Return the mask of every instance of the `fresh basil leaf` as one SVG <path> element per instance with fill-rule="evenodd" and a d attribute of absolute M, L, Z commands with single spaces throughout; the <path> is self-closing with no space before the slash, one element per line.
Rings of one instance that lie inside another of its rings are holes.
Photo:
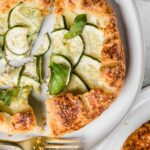
<path fill-rule="evenodd" d="M 50 88 L 50 94 L 52 95 L 56 95 L 61 93 L 68 84 L 68 79 L 70 76 L 70 67 L 66 65 L 62 64 L 51 63 L 51 72 L 52 72 L 51 76 L 50 85 L 49 90 Z"/>
<path fill-rule="evenodd" d="M 0 100 L 3 101 L 5 105 L 10 106 L 12 99 L 16 97 L 18 92 L 18 88 L 14 88 L 12 89 L 1 90 L 0 93 Z"/>
<path fill-rule="evenodd" d="M 82 14 L 80 15 L 79 15 L 76 17 L 72 26 L 70 29 L 70 31 L 64 35 L 64 38 L 68 39 L 73 38 L 78 35 L 82 33 L 83 29 L 86 24 L 87 20 L 86 18 L 86 14 Z"/>

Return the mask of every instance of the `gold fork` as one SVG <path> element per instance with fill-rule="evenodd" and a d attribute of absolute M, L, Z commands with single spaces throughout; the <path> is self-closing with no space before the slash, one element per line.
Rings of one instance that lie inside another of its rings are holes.
<path fill-rule="evenodd" d="M 42 137 L 39 137 L 35 138 L 28 140 L 16 143 L 10 142 L 12 143 L 5 142 L 1 142 L 0 145 L 0 150 L 1 148 L 1 147 L 5 147 L 6 150 L 8 145 L 9 149 L 13 150 L 13 148 L 17 150 L 53 150 L 51 149 L 56 150 L 56 149 L 59 150 L 81 150 L 81 141 L 78 139 L 61 138 L 54 138 Z"/>

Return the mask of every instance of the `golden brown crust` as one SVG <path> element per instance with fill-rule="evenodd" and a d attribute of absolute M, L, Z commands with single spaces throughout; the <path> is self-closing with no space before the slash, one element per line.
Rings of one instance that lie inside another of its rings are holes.
<path fill-rule="evenodd" d="M 74 14 L 85 13 L 89 15 L 97 17 L 97 24 L 98 28 L 102 30 L 104 34 L 104 39 L 103 48 L 101 54 L 101 63 L 102 65 L 100 69 L 100 79 L 105 83 L 102 88 L 98 89 L 94 89 L 89 92 L 82 95 L 74 96 L 71 94 L 57 96 L 47 101 L 47 105 L 48 115 L 47 113 L 48 120 L 48 124 L 51 129 L 54 136 L 58 136 L 64 134 L 77 130 L 89 123 L 103 112 L 113 103 L 120 91 L 123 85 L 126 70 L 125 63 L 125 57 L 123 45 L 120 36 L 117 23 L 116 17 L 112 9 L 108 4 L 106 0 L 55 0 L 55 6 L 54 13 L 57 15 L 69 14 L 67 13 Z"/>
<path fill-rule="evenodd" d="M 49 8 L 51 4 L 51 0 L 1 0 L 0 3 L 0 12 L 7 13 L 18 4 L 21 2 L 27 3 L 28 4 L 32 6 L 38 7 L 40 9 L 44 11 L 42 12 L 48 12 Z"/>
<path fill-rule="evenodd" d="M 52 132 L 52 135 L 56 136 L 73 131 L 78 129 L 85 125 L 85 124 L 88 120 L 85 117 L 85 108 L 80 99 L 81 99 L 80 97 L 76 97 L 71 94 L 67 94 L 65 95 L 61 95 L 52 99 L 51 99 L 47 102 L 47 106 L 48 116 L 47 114 L 48 120 L 48 124 L 51 128 Z"/>
<path fill-rule="evenodd" d="M 21 133 L 33 132 L 37 127 L 37 125 L 35 117 L 33 113 L 32 107 L 28 109 L 23 111 L 24 112 L 19 112 L 13 115 L 10 115 L 6 113 L 2 112 L 0 114 L 0 132 L 6 133 L 12 135 L 16 134 Z"/>
<path fill-rule="evenodd" d="M 111 87 L 115 87 L 117 92 L 120 91 L 121 87 L 122 88 L 123 81 L 125 76 L 125 67 L 123 63 L 118 61 L 119 62 L 114 62 L 103 65 L 100 70 L 101 70 L 101 78 L 108 83 Z"/>
<path fill-rule="evenodd" d="M 132 134 L 130 135 L 124 144 L 123 148 L 121 149 L 124 150 L 149 150 L 150 148 L 150 121 L 146 123 L 139 128 Z"/>
<path fill-rule="evenodd" d="M 25 111 L 14 114 L 11 119 L 11 124 L 12 132 L 22 132 L 20 133 L 24 132 L 22 133 L 27 132 L 33 130 L 33 127 L 34 129 L 37 125 L 36 124 L 36 120 L 34 115 L 32 109 L 27 109 L 29 110 L 25 110 Z"/>
<path fill-rule="evenodd" d="M 90 122 L 98 116 L 105 110 L 107 109 L 114 99 L 115 97 L 116 96 L 111 93 L 109 93 L 102 90 L 96 89 L 98 90 L 93 90 L 81 96 L 74 96 L 71 94 L 63 94 L 55 97 L 49 100 L 46 105 L 47 107 L 48 115 L 47 113 L 48 123 L 49 127 L 51 127 L 51 131 L 53 136 L 59 136 L 63 134 L 69 133 L 73 131 L 77 130 L 84 126 Z"/>

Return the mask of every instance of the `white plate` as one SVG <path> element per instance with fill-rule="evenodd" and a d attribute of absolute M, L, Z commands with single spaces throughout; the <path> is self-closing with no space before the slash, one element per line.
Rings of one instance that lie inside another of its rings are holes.
<path fill-rule="evenodd" d="M 143 79 L 144 69 L 144 54 L 143 41 L 141 31 L 141 27 L 139 21 L 139 19 L 135 5 L 133 1 L 134 0 L 118 0 L 118 6 L 113 0 L 109 0 L 110 2 L 113 6 L 116 11 L 118 18 L 120 29 L 121 30 L 125 45 L 127 48 L 127 65 L 128 63 L 127 69 L 127 73 L 125 83 L 125 85 L 120 95 L 117 100 L 113 103 L 111 107 L 107 110 L 99 117 L 91 123 L 89 124 L 85 127 L 78 131 L 68 135 L 66 136 L 73 137 L 78 137 L 82 140 L 84 141 L 84 146 L 86 150 L 90 149 L 97 144 L 101 140 L 109 134 L 113 129 L 120 121 L 126 113 L 131 105 L 136 95 L 139 91 L 141 88 Z M 12 137 L 2 134 L 1 133 L 0 139 L 15 140 L 22 140 L 35 135 L 24 135 L 10 136 Z M 34 108 L 38 113 L 38 119 L 42 118 L 40 114 L 39 110 L 41 111 L 45 109 L 39 108 L 42 102 L 39 99 L 38 103 L 34 101 L 33 103 Z M 121 17 L 120 14 L 120 13 L 121 11 Z M 120 12 L 119 9 L 120 6 Z"/>
<path fill-rule="evenodd" d="M 126 116 L 122 121 L 108 137 L 98 146 L 97 150 L 120 150 L 122 147 L 128 136 L 132 133 L 138 128 L 146 122 L 150 120 L 150 87 L 148 87 L 143 90 L 142 91 L 139 95 L 139 96 L 137 100 Z"/>

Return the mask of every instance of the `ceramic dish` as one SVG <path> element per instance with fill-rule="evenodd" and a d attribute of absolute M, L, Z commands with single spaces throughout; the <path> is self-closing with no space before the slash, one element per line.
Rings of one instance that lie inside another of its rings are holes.
<path fill-rule="evenodd" d="M 139 95 L 136 102 L 135 102 L 130 110 L 126 116 L 123 120 L 111 134 L 99 145 L 97 149 L 100 150 L 104 150 L 102 149 L 109 150 L 120 150 L 122 147 L 124 143 L 130 134 L 132 133 L 142 125 L 148 121 L 150 120 L 150 113 L 149 109 L 150 105 L 150 87 L 146 87 L 148 88 L 143 89 L 141 93 Z"/>
<path fill-rule="evenodd" d="M 126 49 L 127 64 L 127 73 L 124 87 L 120 95 L 116 101 L 112 105 L 109 109 L 104 112 L 101 116 L 85 127 L 78 131 L 71 134 L 67 135 L 67 137 L 77 137 L 84 141 L 84 146 L 86 150 L 90 149 L 112 131 L 112 130 L 119 122 L 125 114 L 131 105 L 136 95 L 140 89 L 143 81 L 144 65 L 143 61 L 144 57 L 143 41 L 141 33 L 141 27 L 139 22 L 139 18 L 137 12 L 134 2 L 131 0 L 121 0 L 116 2 L 111 0 L 108 1 L 113 5 L 115 11 L 118 16 L 118 20 L 120 28 Z M 39 124 L 41 122 L 43 114 L 45 108 L 44 107 L 42 102 L 44 93 L 43 93 L 41 97 L 37 97 L 38 101 L 37 101 L 33 104 L 31 104 L 36 112 Z M 7 140 L 19 141 L 22 140 L 35 136 L 40 135 L 40 133 L 35 134 L 37 135 L 30 135 L 30 134 L 19 136 L 21 135 L 10 136 L 3 134 L 1 134 L 0 139 Z"/>

